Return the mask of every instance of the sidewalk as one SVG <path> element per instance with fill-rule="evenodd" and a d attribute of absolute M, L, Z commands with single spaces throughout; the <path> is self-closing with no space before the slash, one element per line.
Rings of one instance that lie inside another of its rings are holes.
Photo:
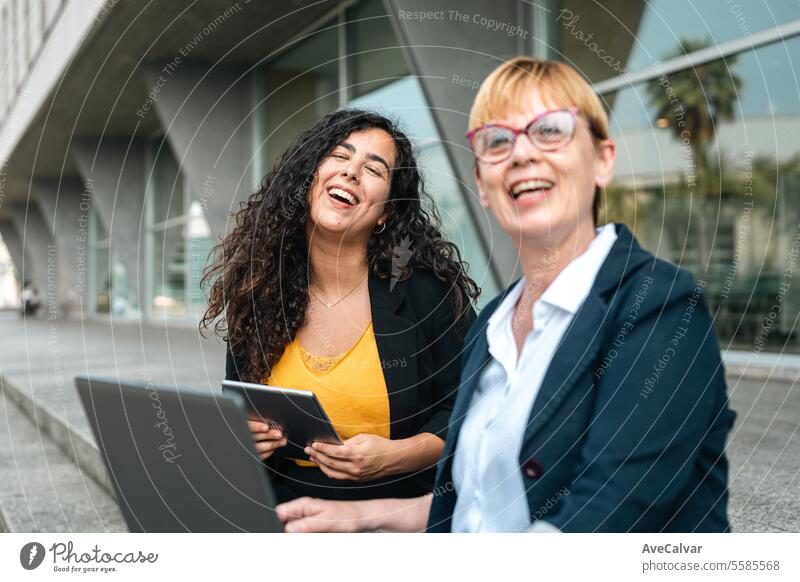
<path fill-rule="evenodd" d="M 96 374 L 138 380 L 148 377 L 158 383 L 218 390 L 224 374 L 224 344 L 213 336 L 203 340 L 195 329 L 175 326 L 159 327 L 103 321 L 59 321 L 54 331 L 46 319 L 22 321 L 14 314 L 0 313 L 0 373 L 6 398 L 25 412 L 35 423 L 43 442 L 53 442 L 89 476 L 108 492 L 107 478 L 72 380 L 76 374 Z M 762 355 L 757 361 L 742 354 L 728 357 L 729 393 L 738 416 L 729 444 L 731 501 L 730 513 L 734 531 L 753 532 L 800 531 L 800 358 L 793 356 L 784 360 Z M 20 482 L 22 498 L 31 506 L 28 513 L 34 513 L 44 498 L 31 479 L 22 477 L 24 463 L 13 466 L 3 456 L 0 476 L 4 482 Z M 47 495 L 62 496 L 60 507 L 76 507 L 74 488 L 48 490 Z M 85 523 L 86 531 L 118 528 L 120 523 L 95 520 Z M 20 413 L 13 406 L 4 419 L 2 433 L 12 433 L 9 415 Z"/>

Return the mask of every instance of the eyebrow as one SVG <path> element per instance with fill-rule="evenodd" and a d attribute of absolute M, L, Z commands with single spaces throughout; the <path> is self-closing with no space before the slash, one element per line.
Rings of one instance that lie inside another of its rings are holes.
<path fill-rule="evenodd" d="M 366 156 L 367 159 L 381 163 L 385 166 L 388 172 L 391 172 L 391 168 L 386 160 L 376 154 L 372 153 L 367 153 Z M 343 142 L 338 145 L 346 149 L 352 153 L 356 153 L 356 148 L 351 144 L 347 142 Z"/>

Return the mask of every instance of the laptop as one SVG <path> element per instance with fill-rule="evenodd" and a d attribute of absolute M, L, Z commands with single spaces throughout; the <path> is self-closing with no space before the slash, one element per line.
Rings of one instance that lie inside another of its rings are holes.
<path fill-rule="evenodd" d="M 76 377 L 76 384 L 124 517 L 131 532 L 282 532 L 282 526 L 275 513 L 276 499 L 264 467 L 257 454 L 247 425 L 244 401 L 237 395 L 98 377 Z"/>

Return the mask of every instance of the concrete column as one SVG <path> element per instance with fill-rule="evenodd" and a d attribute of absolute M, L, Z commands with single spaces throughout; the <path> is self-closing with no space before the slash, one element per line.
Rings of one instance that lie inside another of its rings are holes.
<path fill-rule="evenodd" d="M 59 316 L 68 317 L 70 313 L 80 308 L 82 297 L 86 306 L 85 297 L 88 268 L 88 236 L 90 201 L 90 196 L 81 179 L 76 177 L 59 178 L 41 178 L 32 180 L 32 189 L 44 220 L 55 242 L 56 264 L 55 298 Z"/>
<path fill-rule="evenodd" d="M 229 212 L 238 210 L 238 203 L 251 193 L 253 181 L 252 174 L 251 119 L 249 115 L 251 100 L 251 80 L 249 76 L 241 77 L 241 70 L 218 67 L 212 68 L 185 63 L 177 66 L 150 66 L 143 69 L 143 78 L 150 96 L 140 114 L 149 115 L 155 112 L 161 123 L 186 179 L 200 201 L 215 239 L 225 232 Z"/>
<path fill-rule="evenodd" d="M 515 275 L 517 253 L 510 240 L 491 217 L 491 213 L 480 206 L 473 173 L 473 158 L 464 137 L 468 121 L 468 115 L 479 84 L 492 70 L 504 61 L 522 52 L 524 36 L 530 37 L 529 29 L 520 18 L 519 2 L 509 0 L 496 0 L 492 2 L 465 0 L 455 3 L 450 0 L 384 0 L 385 7 L 393 23 L 400 44 L 406 46 L 412 70 L 419 76 L 419 80 L 454 170 L 463 187 L 465 201 L 480 232 L 501 288 L 507 286 Z M 441 18 L 419 21 L 404 15 L 419 11 L 440 13 Z M 495 30 L 483 24 L 485 18 L 508 26 Z M 521 25 L 521 30 L 510 35 L 513 27 Z"/>
<path fill-rule="evenodd" d="M 28 279 L 38 290 L 39 296 L 45 309 L 54 300 L 55 288 L 55 247 L 49 230 L 44 220 L 37 204 L 25 202 L 11 202 L 8 207 L 15 229 L 21 238 L 23 251 L 21 268 L 17 269 L 22 283 Z"/>
<path fill-rule="evenodd" d="M 24 249 L 21 238 L 12 218 L 0 218 L 0 235 L 9 252 L 11 259 L 20 278 L 21 278 L 23 265 L 25 261 L 24 256 Z M 20 280 L 20 284 L 23 282 Z"/>
<path fill-rule="evenodd" d="M 125 267 L 132 287 L 132 297 L 128 298 L 134 307 L 140 307 L 145 302 L 145 178 L 145 159 L 146 143 L 142 140 L 124 140 L 103 137 L 95 139 L 86 138 L 73 140 L 71 153 L 81 173 L 93 206 L 97 209 L 99 217 L 111 240 L 111 251 Z"/>

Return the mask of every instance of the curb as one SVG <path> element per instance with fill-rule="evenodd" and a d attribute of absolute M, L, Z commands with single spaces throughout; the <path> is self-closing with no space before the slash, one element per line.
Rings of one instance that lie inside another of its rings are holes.
<path fill-rule="evenodd" d="M 35 402 L 23 391 L 7 380 L 6 376 L 0 376 L 0 388 L 12 403 L 19 407 L 30 420 L 69 458 L 102 488 L 108 494 L 116 500 L 116 494 L 108 476 L 103 459 L 95 443 L 70 425 L 59 415 L 46 406 Z M 0 514 L 0 527 L 2 527 L 2 518 Z"/>

